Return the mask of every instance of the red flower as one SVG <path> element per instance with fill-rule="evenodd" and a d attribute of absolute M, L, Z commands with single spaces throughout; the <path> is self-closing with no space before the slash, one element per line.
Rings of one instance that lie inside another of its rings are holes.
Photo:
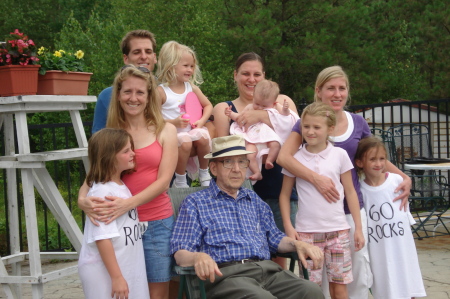
<path fill-rule="evenodd" d="M 15 31 L 10 33 L 11 34 L 16 34 L 20 36 L 23 36 L 23 33 L 20 33 L 18 29 L 15 29 Z"/>
<path fill-rule="evenodd" d="M 17 46 L 19 51 L 19 53 L 23 53 L 23 49 L 28 47 L 28 44 L 22 40 L 18 40 L 17 42 Z"/>
<path fill-rule="evenodd" d="M 17 29 L 15 29 L 14 32 L 11 32 L 9 37 L 6 38 L 7 43 L 0 44 L 0 65 L 27 65 L 34 62 L 34 61 L 38 61 L 36 54 L 37 49 L 35 44 L 32 40 L 28 40 L 28 36 L 27 36 L 22 33 Z"/>

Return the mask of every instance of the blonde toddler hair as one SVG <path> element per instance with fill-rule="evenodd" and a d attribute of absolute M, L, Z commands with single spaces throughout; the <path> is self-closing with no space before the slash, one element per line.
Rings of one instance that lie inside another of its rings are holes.
<path fill-rule="evenodd" d="M 159 55 L 159 59 L 158 59 L 156 76 L 159 82 L 160 83 L 166 86 L 170 84 L 175 83 L 177 79 L 175 72 L 175 67 L 178 63 L 184 53 L 188 53 L 192 55 L 194 60 L 194 71 L 190 81 L 191 84 L 199 85 L 203 83 L 201 72 L 198 65 L 198 60 L 194 51 L 194 50 L 187 46 L 179 43 L 175 41 L 169 41 L 164 44 L 161 49 Z"/>

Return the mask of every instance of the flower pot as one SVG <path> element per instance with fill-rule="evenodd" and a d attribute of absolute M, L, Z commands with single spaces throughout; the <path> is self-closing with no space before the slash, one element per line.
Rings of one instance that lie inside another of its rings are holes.
<path fill-rule="evenodd" d="M 51 70 L 52 71 L 47 71 L 45 75 L 39 75 L 38 81 L 38 88 L 37 95 L 87 95 L 90 78 L 92 75 L 92 73 L 82 72 L 65 72 L 61 71 Z"/>
<path fill-rule="evenodd" d="M 0 67 L 0 96 L 7 97 L 5 96 L 24 95 L 35 95 L 37 91 L 38 79 L 38 72 L 41 65 L 5 65 Z"/>

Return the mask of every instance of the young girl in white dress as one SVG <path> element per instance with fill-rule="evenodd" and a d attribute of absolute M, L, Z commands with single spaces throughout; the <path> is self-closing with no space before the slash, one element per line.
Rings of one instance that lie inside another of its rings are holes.
<path fill-rule="evenodd" d="M 194 84 L 202 84 L 202 79 L 195 52 L 189 47 L 174 41 L 169 41 L 163 45 L 160 51 L 158 65 L 158 70 L 156 75 L 160 84 L 158 87 L 162 100 L 162 113 L 165 120 L 173 124 L 177 127 L 178 135 L 178 160 L 175 172 L 175 179 L 173 185 L 176 187 L 187 188 L 186 170 L 195 177 L 196 169 L 195 165 L 192 161 L 188 164 L 192 149 L 194 148 L 198 158 L 199 170 L 199 180 L 202 186 L 208 186 L 211 179 L 208 168 L 208 160 L 203 157 L 210 152 L 210 147 L 211 141 L 209 133 L 205 126 L 212 112 L 213 106 L 199 88 Z M 189 119 L 182 116 L 186 113 L 185 104 L 186 96 L 191 91 L 195 93 L 198 98 L 203 109 L 203 113 L 201 118 L 193 124 L 194 128 L 189 124 Z"/>
<path fill-rule="evenodd" d="M 146 275 L 144 252 L 136 207 L 107 225 L 100 221 L 97 227 L 90 221 L 85 222 L 84 236 L 78 264 L 78 269 L 84 293 L 86 299 L 135 298 L 150 299 Z M 98 197 L 113 196 L 128 198 L 132 196 L 129 190 L 121 180 L 121 175 L 128 171 L 133 171 L 135 164 L 132 137 L 123 129 L 102 129 L 91 137 L 88 144 L 88 155 L 90 163 L 90 169 L 86 178 L 86 182 L 90 188 L 88 195 Z"/>
<path fill-rule="evenodd" d="M 299 118 L 297 114 L 289 109 L 289 104 L 285 99 L 283 105 L 276 102 L 279 92 L 279 87 L 277 83 L 269 80 L 261 80 L 255 87 L 253 99 L 253 103 L 246 106 L 242 112 L 249 110 L 266 110 L 268 113 L 268 118 L 263 122 L 259 122 L 249 127 L 246 131 L 243 126 L 244 125 L 233 122 L 230 127 L 230 135 L 242 135 L 246 141 L 246 150 L 255 152 L 251 154 L 246 155 L 250 161 L 249 170 L 252 174 L 248 178 L 254 181 L 262 179 L 261 169 L 263 156 L 267 155 L 265 162 L 265 169 L 272 169 L 281 147 L 290 133 L 292 127 Z M 232 111 L 230 106 L 225 109 L 225 115 L 235 122 L 240 114 Z"/>
<path fill-rule="evenodd" d="M 324 265 L 326 269 L 330 292 L 332 298 L 348 298 L 347 284 L 353 281 L 350 245 L 350 238 L 354 238 L 355 250 L 358 251 L 364 247 L 365 241 L 362 230 L 362 224 L 357 194 L 353 185 L 351 171 L 353 165 L 346 151 L 333 145 L 329 140 L 336 124 L 336 116 L 334 110 L 329 106 L 320 102 L 316 102 L 307 106 L 304 110 L 301 117 L 301 133 L 305 142 L 293 157 L 306 167 L 333 180 L 334 184 L 340 195 L 340 199 L 335 203 L 328 203 L 312 183 L 294 176 L 285 169 L 281 170 L 284 175 L 282 188 L 279 200 L 283 223 L 287 236 L 318 246 L 324 251 L 325 258 Z M 290 219 L 290 197 L 294 183 L 296 183 L 298 198 L 298 210 L 294 229 Z M 312 263 L 308 260 L 308 271 L 310 280 L 320 285 L 326 281 L 322 282 L 322 269 L 313 268 Z M 350 226 L 346 218 L 344 210 L 344 196 L 347 200 L 348 206 L 355 224 L 355 235 L 350 236 Z"/>
<path fill-rule="evenodd" d="M 355 158 L 355 162 L 359 172 L 363 177 L 361 181 L 361 188 L 368 221 L 368 247 L 374 280 L 371 289 L 374 299 L 408 299 L 412 297 L 422 297 L 426 296 L 413 237 L 410 226 L 415 222 L 410 212 L 400 209 L 401 201 L 392 201 L 400 194 L 393 192 L 404 179 L 398 174 L 385 172 L 387 157 L 386 150 L 381 140 L 373 136 L 362 139 L 359 143 Z"/>

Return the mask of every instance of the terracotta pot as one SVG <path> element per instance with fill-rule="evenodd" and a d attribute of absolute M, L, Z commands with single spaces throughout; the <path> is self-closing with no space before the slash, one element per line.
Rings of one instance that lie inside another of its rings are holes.
<path fill-rule="evenodd" d="M 92 75 L 92 73 L 82 72 L 65 72 L 61 71 L 51 70 L 52 71 L 47 71 L 45 75 L 39 75 L 38 81 L 38 88 L 37 95 L 87 95 L 90 78 Z"/>
<path fill-rule="evenodd" d="M 38 72 L 41 65 L 6 65 L 4 66 L 0 66 L 0 96 L 7 97 L 5 96 L 24 95 L 35 95 L 37 91 L 38 79 Z"/>

